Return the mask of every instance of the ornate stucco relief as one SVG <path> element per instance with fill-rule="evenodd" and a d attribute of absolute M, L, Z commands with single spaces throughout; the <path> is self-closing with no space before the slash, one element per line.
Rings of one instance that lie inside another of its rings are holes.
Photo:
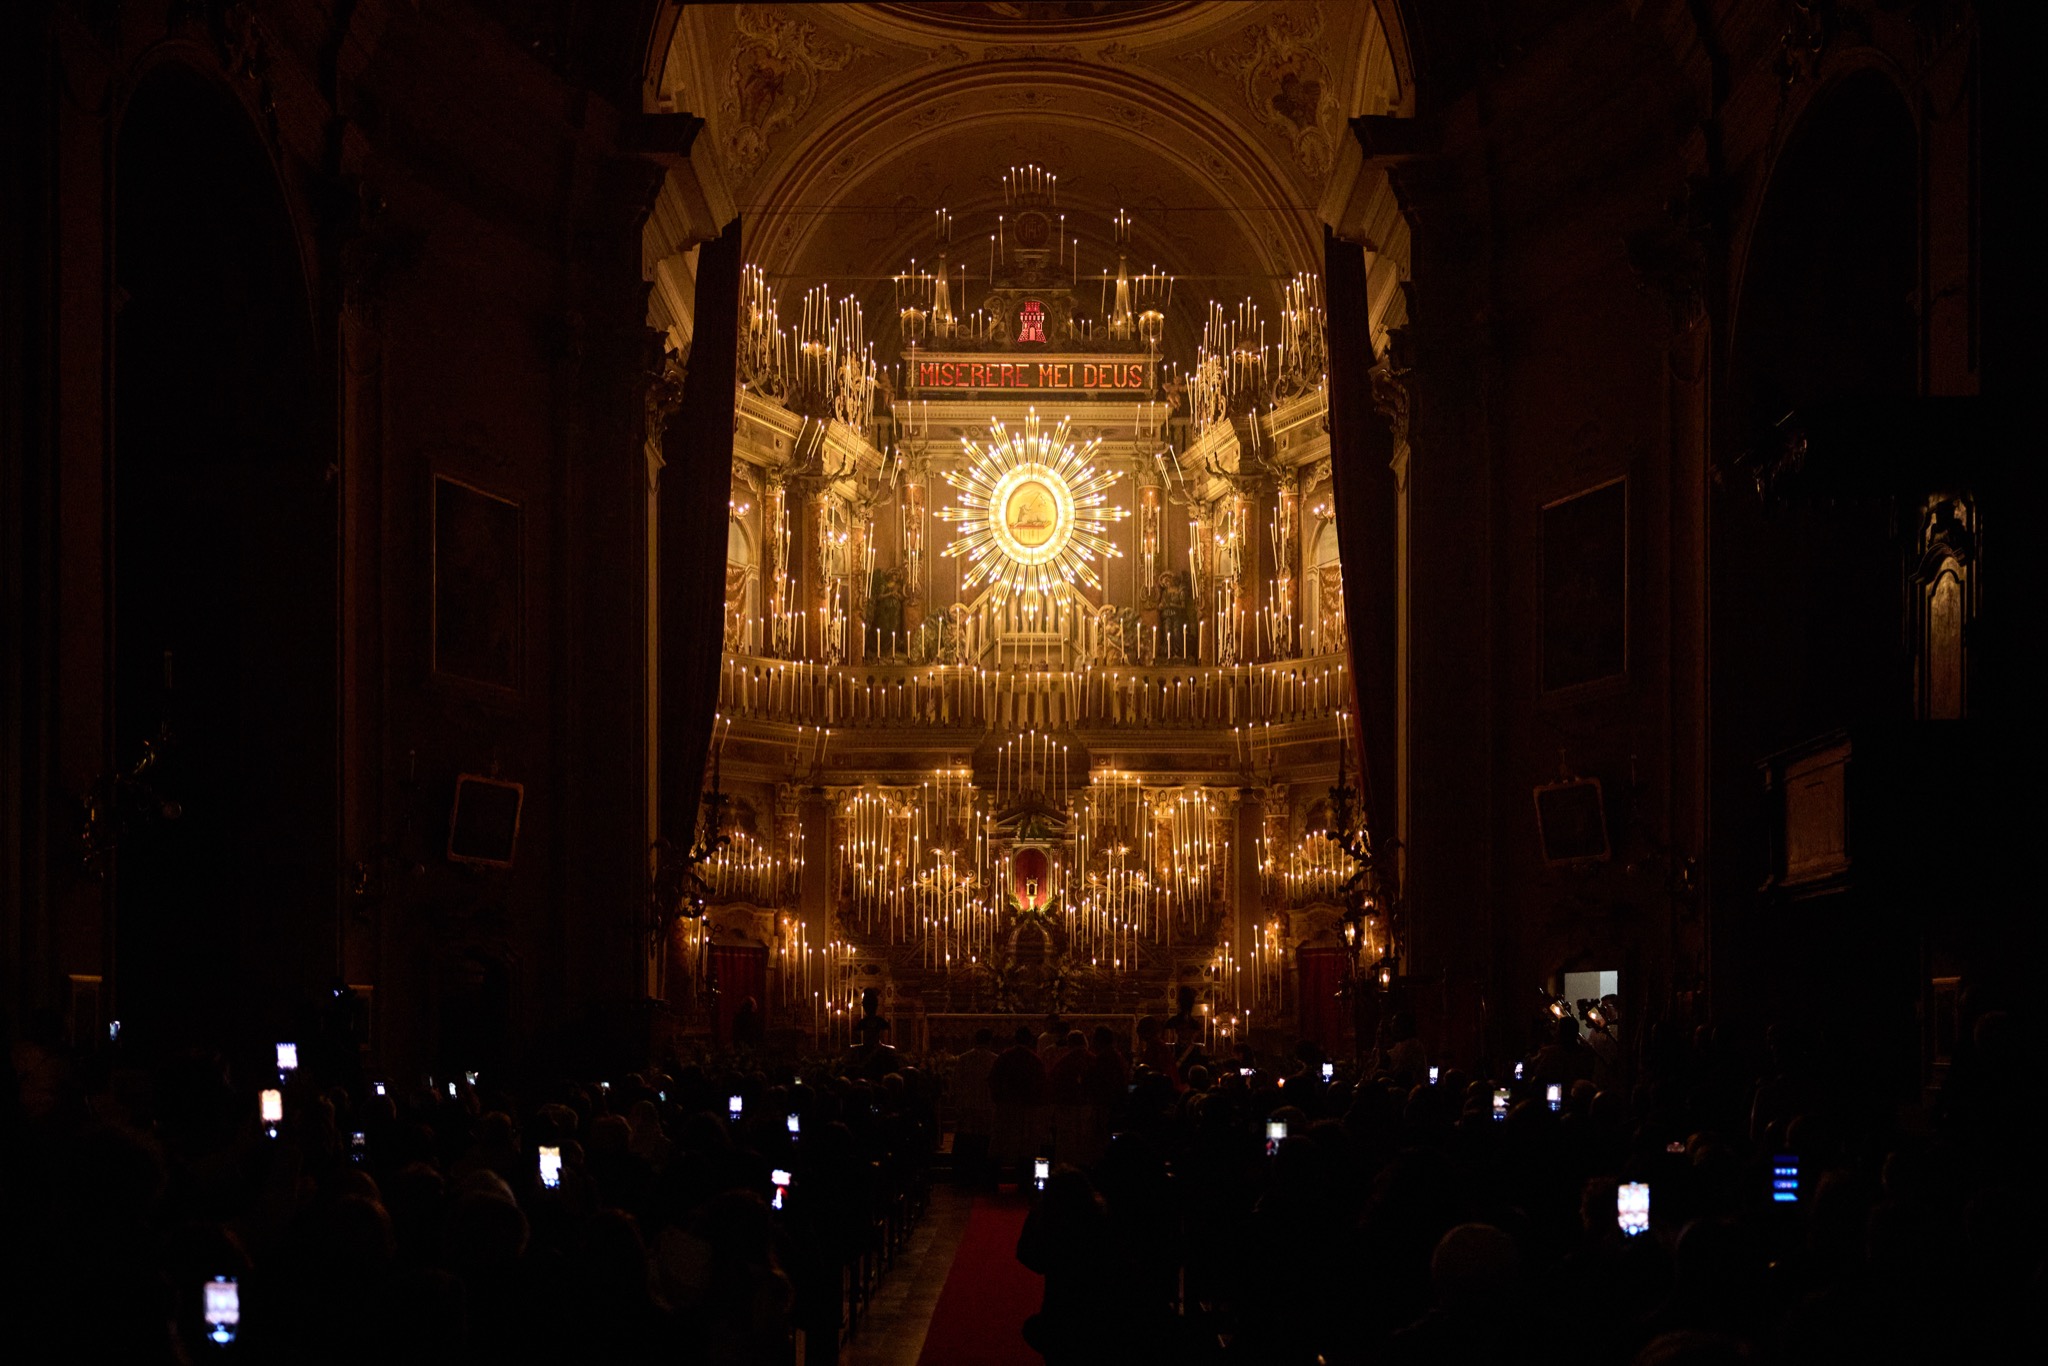
<path fill-rule="evenodd" d="M 732 53 L 720 107 L 729 120 L 725 143 L 735 174 L 749 177 L 764 159 L 775 137 L 801 120 L 816 101 L 822 74 L 842 71 L 857 58 L 870 55 L 862 46 L 821 37 L 815 24 L 789 18 L 766 6 L 740 5 L 733 14 L 738 39 Z"/>
<path fill-rule="evenodd" d="M 1285 10 L 1267 21 L 1244 26 L 1234 43 L 1182 53 L 1182 61 L 1201 63 L 1230 80 L 1244 104 L 1266 130 L 1287 144 L 1297 168 L 1311 181 L 1319 184 L 1329 174 L 1340 108 L 1334 76 L 1320 52 L 1326 28 L 1319 6 Z"/>

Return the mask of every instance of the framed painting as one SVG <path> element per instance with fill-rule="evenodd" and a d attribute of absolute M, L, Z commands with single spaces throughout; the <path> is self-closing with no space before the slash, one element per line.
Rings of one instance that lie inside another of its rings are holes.
<path fill-rule="evenodd" d="M 457 778 L 455 800 L 451 816 L 447 856 L 450 861 L 478 865 L 510 868 L 513 863 L 523 805 L 523 784 L 464 773 Z"/>
<path fill-rule="evenodd" d="M 438 473 L 433 484 L 432 667 L 435 674 L 508 691 L 519 689 L 523 640 L 523 509 L 519 503 Z"/>
<path fill-rule="evenodd" d="M 1580 864 L 1609 859 L 1611 851 L 1605 820 L 1603 789 L 1598 779 L 1576 778 L 1534 788 L 1533 792 L 1544 861 L 1553 866 Z"/>
<path fill-rule="evenodd" d="M 1539 643 L 1541 692 L 1552 693 L 1625 676 L 1627 665 L 1627 480 L 1620 478 L 1548 504 L 1542 509 Z"/>

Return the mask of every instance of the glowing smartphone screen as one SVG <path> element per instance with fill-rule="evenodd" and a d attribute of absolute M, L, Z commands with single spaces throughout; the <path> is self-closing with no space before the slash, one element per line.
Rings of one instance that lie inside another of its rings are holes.
<path fill-rule="evenodd" d="M 1282 1140 L 1287 1137 L 1287 1121 L 1271 1120 L 1265 1124 L 1266 1140 L 1266 1152 L 1269 1157 L 1275 1155 Z"/>
<path fill-rule="evenodd" d="M 1050 1160 L 1041 1158 L 1034 1161 L 1033 1176 L 1033 1183 L 1036 1190 L 1044 1191 L 1049 1178 L 1050 1168 Z"/>
<path fill-rule="evenodd" d="M 278 1043 L 275 1048 L 277 1070 L 281 1073 L 296 1070 L 299 1064 L 297 1045 L 293 1043 Z"/>
<path fill-rule="evenodd" d="M 1630 1238 L 1648 1231 L 1650 1219 L 1650 1187 L 1645 1183 L 1625 1183 L 1619 1186 L 1617 1193 L 1617 1223 L 1622 1232 Z"/>
<path fill-rule="evenodd" d="M 787 1191 L 792 1182 L 791 1173 L 784 1169 L 771 1169 L 771 1183 L 775 1189 L 771 1203 L 771 1209 L 782 1210 L 785 1206 L 785 1199 Z"/>
<path fill-rule="evenodd" d="M 1799 1199 L 1799 1168 L 1797 1155 L 1777 1155 L 1773 1161 L 1771 1184 L 1771 1197 L 1774 1203 L 1797 1203 Z"/>
<path fill-rule="evenodd" d="M 1431 1066 L 1428 1070 L 1428 1077 L 1429 1083 L 1433 1085 L 1438 1083 L 1440 1071 L 1439 1067 L 1435 1066 Z"/>
<path fill-rule="evenodd" d="M 800 1134 L 800 1115 L 793 1112 L 786 1115 L 786 1126 L 788 1134 L 795 1136 Z"/>
<path fill-rule="evenodd" d="M 1562 1101 L 1562 1084 L 1552 1083 L 1545 1086 L 1545 1091 L 1548 1108 L 1553 1111 L 1560 1111 Z"/>
<path fill-rule="evenodd" d="M 260 1098 L 260 1114 L 264 1123 L 272 1125 L 281 1123 L 283 1115 L 282 1092 L 275 1088 L 262 1090 Z"/>
<path fill-rule="evenodd" d="M 1331 1080 L 1334 1076 L 1334 1063 L 1330 1062 L 1325 1062 L 1321 1064 L 1321 1074 L 1324 1080 Z"/>
<path fill-rule="evenodd" d="M 559 1146 L 542 1145 L 538 1148 L 540 1178 L 544 1187 L 551 1189 L 557 1188 L 560 1183 L 562 1163 Z"/>
<path fill-rule="evenodd" d="M 234 1341 L 239 1321 L 239 1301 L 238 1282 L 233 1278 L 216 1276 L 204 1285 L 204 1320 L 208 1328 L 207 1338 L 219 1345 Z"/>
<path fill-rule="evenodd" d="M 1506 1088 L 1498 1088 L 1493 1092 L 1491 1113 L 1494 1120 L 1500 1121 L 1506 1118 L 1510 1100 L 1510 1091 Z"/>

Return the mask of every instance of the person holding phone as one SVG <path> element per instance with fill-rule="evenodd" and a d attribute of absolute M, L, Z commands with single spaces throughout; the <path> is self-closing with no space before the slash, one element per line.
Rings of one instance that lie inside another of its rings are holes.
<path fill-rule="evenodd" d="M 1024 1339 L 1052 1366 L 1065 1362 L 1104 1362 L 1136 1360 L 1133 1328 L 1140 1320 L 1129 1302 L 1130 1268 L 1102 1197 L 1084 1173 L 1062 1165 L 1052 1172 L 1043 1193 L 1034 1203 L 1016 1245 L 1016 1260 L 1045 1278 L 1041 1308 L 1024 1323 Z"/>
<path fill-rule="evenodd" d="M 216 1346 L 224 1347 L 234 1342 L 238 1334 L 241 1316 L 238 1278 L 216 1275 L 204 1284 L 204 1320 L 207 1326 L 206 1339 Z"/>

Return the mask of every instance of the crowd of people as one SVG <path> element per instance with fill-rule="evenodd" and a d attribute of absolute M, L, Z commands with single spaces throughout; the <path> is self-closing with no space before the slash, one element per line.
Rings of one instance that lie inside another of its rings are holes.
<path fill-rule="evenodd" d="M 1753 1055 L 1709 1029 L 1654 1028 L 1633 1063 L 1623 1056 L 1610 1002 L 1598 1029 L 1570 1016 L 1552 1021 L 1540 1047 L 1481 1072 L 1431 1063 L 1410 1022 L 1397 1019 L 1357 1066 L 1303 1046 L 1284 1059 L 1210 1055 L 1198 1047 L 1136 1065 L 1100 1156 L 1065 1152 L 1057 1097 L 1038 1111 L 1035 1130 L 1061 1158 L 1028 1222 L 1018 1257 L 1046 1276 L 1045 1307 L 1029 1332 L 1051 1366 L 1141 1360 L 1165 1344 L 1181 1359 L 1297 1366 L 1498 1360 L 1656 1366 L 1750 1362 L 2000 1362 L 2033 1359 L 2024 1307 L 2047 1288 L 2036 1133 L 2013 1020 L 1996 1011 L 1978 1017 L 1931 1104 L 1871 1087 L 1833 1038 L 1806 1030 L 1771 1029 Z"/>
<path fill-rule="evenodd" d="M 312 1068 L 237 1076 L 218 1055 L 191 1052 L 137 1068 L 112 1049 L 85 1055 L 34 1038 L 14 1042 L 0 1095 L 0 1222 L 6 1229 L 16 1362 L 395 1362 L 654 1361 L 754 1366 L 830 1363 L 920 1208 L 939 1123 L 934 1079 L 876 1039 L 842 1057 L 784 1063 L 736 1055 L 519 1094 L 474 1074 L 407 1085 L 314 1077 Z"/>
<path fill-rule="evenodd" d="M 1607 1363 L 2022 1360 L 2025 1305 L 2045 1284 L 2037 1147 L 2012 1020 L 1989 1011 L 1973 1022 L 1934 1101 L 1904 1107 L 1845 1076 L 1822 1038 L 1783 1030 L 1753 1057 L 1707 1029 L 1656 1028 L 1616 1063 L 1567 1018 L 1526 1055 L 1481 1070 L 1434 1063 L 1411 1026 L 1352 1059 L 1183 1044 L 1171 1020 L 1081 1033 L 1045 1021 L 929 1058 L 892 1047 L 878 1021 L 844 1054 L 798 1060 L 732 1053 L 596 1081 L 512 1090 L 485 1076 L 417 1084 L 234 1073 L 219 1057 L 189 1052 L 143 1068 L 29 1037 L 12 1041 L 0 1098 L 7 1294 L 21 1361 L 478 1361 L 630 1359 L 782 1366 L 832 1361 L 921 1205 L 930 1173 L 1032 1201 L 1016 1256 L 1044 1279 L 1044 1303 L 1022 1332 L 1051 1366 L 1165 1359 L 1300 1366 L 1515 1359 Z M 281 1105 L 267 1117 L 256 1094 L 274 1086 Z"/>

